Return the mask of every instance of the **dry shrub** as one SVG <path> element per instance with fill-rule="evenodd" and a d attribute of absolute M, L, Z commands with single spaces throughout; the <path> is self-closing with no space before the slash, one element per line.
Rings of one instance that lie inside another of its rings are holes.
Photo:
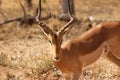
<path fill-rule="evenodd" d="M 1 75 L 0 73 L 0 80 L 41 80 L 46 78 L 48 80 L 52 80 L 56 78 L 54 75 L 56 75 L 56 74 L 52 72 L 49 75 L 48 72 L 41 74 L 42 71 L 46 70 L 52 66 L 52 61 L 51 56 L 52 56 L 49 48 L 48 41 L 44 39 L 43 34 L 38 25 L 34 25 L 30 26 L 27 25 L 23 26 L 18 26 L 18 22 L 15 22 L 0 26 L 0 67 L 4 65 L 5 67 L 0 68 L 0 72 L 4 73 Z M 116 20 L 120 19 L 120 14 L 119 16 L 120 11 L 119 9 L 120 5 L 119 4 L 119 0 L 75 0 L 76 14 L 77 19 L 81 20 L 83 22 L 74 24 L 74 26 L 69 34 L 65 36 L 64 41 L 73 38 L 82 34 L 87 28 L 88 24 L 85 20 L 89 17 L 87 16 L 92 16 L 96 18 L 98 20 Z M 120 68 L 110 62 L 105 58 L 100 58 L 97 62 L 87 69 L 86 68 L 83 74 L 82 77 L 85 80 L 120 80 Z M 8 18 L 10 18 L 23 15 L 22 9 L 21 8 L 16 0 L 12 0 L 8 1 L 9 0 L 3 0 L 3 3 L 1 7 L 1 11 L 3 11 Z M 59 4 L 57 0 L 44 0 L 43 7 L 43 16 L 47 15 L 47 13 L 52 13 L 56 15 L 60 15 L 60 9 L 58 5 Z M 66 22 L 59 21 L 56 19 L 52 18 L 44 22 L 51 26 L 49 27 L 55 30 L 59 30 Z M 34 0 L 33 3 L 33 9 L 30 11 L 26 12 L 34 15 L 35 10 L 36 6 L 37 8 L 38 0 Z M 3 18 L 0 14 L 0 22 L 1 20 L 2 22 Z M 24 4 L 24 0 L 20 0 L 23 4 Z M 58 72 L 60 75 L 59 71 Z"/>

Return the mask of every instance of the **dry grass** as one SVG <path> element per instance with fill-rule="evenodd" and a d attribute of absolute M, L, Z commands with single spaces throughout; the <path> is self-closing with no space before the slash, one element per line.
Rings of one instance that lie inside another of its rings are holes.
<path fill-rule="evenodd" d="M 51 55 L 52 57 L 47 40 L 44 39 L 42 35 L 43 35 L 38 25 L 34 25 L 30 26 L 26 25 L 24 27 L 20 26 L 19 27 L 16 21 L 12 23 L 1 26 L 0 27 L 0 80 L 42 80 L 47 76 L 48 72 L 44 73 L 45 74 L 40 74 L 40 72 L 52 66 Z M 84 21 L 80 24 L 75 24 L 75 25 L 71 32 L 65 38 L 65 42 L 68 38 L 72 38 L 79 35 L 83 32 L 84 32 L 87 27 L 87 22 L 85 22 L 85 20 L 88 16 L 92 16 L 96 18 L 98 20 L 120 20 L 119 0 L 85 0 L 75 0 L 76 13 L 76 17 Z M 89 68 L 85 70 L 82 76 L 85 80 L 120 80 L 120 68 L 108 61 L 106 58 L 102 57 L 94 64 Z M 3 11 L 8 18 L 19 16 L 23 15 L 22 11 L 17 1 L 18 0 L 13 0 L 7 1 L 9 0 L 3 0 L 3 3 L 1 7 L 1 11 Z M 60 14 L 58 3 L 59 5 L 58 0 L 45 0 L 48 2 L 44 3 L 43 2 L 44 14 L 42 15 L 47 15 L 47 13 L 52 13 L 56 15 Z M 45 21 L 48 24 L 54 29 L 55 28 L 59 29 L 61 26 L 65 24 L 65 22 L 62 22 L 52 18 L 52 19 Z M 26 13 L 34 14 L 35 9 L 37 5 L 38 0 L 34 0 L 33 3 L 33 9 L 30 11 L 26 9 L 28 12 Z M 53 76 L 57 73 L 53 73 L 48 76 L 47 80 L 52 80 L 56 77 Z M 4 19 L 0 14 L 0 22 Z M 24 0 L 21 0 L 23 4 L 24 4 Z"/>

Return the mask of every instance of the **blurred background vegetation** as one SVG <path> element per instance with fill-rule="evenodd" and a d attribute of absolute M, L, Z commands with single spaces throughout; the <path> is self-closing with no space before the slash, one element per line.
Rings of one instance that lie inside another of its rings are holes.
<path fill-rule="evenodd" d="M 40 28 L 36 23 L 30 24 L 27 23 L 23 24 L 19 21 L 15 21 L 7 24 L 0 25 L 0 80 L 54 80 L 56 77 L 58 80 L 62 80 L 55 75 L 60 74 L 59 70 L 58 72 L 51 72 L 47 71 L 52 65 L 51 56 L 52 56 L 50 51 L 48 41 L 42 36 L 44 36 Z M 87 17 L 92 16 L 97 20 L 101 20 L 108 21 L 106 20 L 119 21 L 120 19 L 120 4 L 119 6 L 120 1 L 118 0 L 75 0 L 75 6 L 76 18 L 81 21 L 76 23 L 75 22 L 74 26 L 69 34 L 65 36 L 64 41 L 75 37 L 78 36 L 84 32 L 88 27 Z M 120 68 L 117 66 L 108 61 L 105 57 L 101 57 L 98 61 L 89 68 L 84 70 L 84 72 L 82 76 L 85 80 L 120 80 Z M 19 0 L 2 0 L 2 4 L 0 6 L 0 22 L 14 18 L 20 17 L 24 16 L 23 10 L 20 5 L 18 1 Z M 59 0 L 43 0 L 42 5 L 42 16 L 46 16 L 50 14 L 57 16 L 61 13 L 60 12 Z M 57 31 L 58 30 L 67 22 L 63 21 L 59 21 L 57 17 L 52 17 L 47 20 L 44 20 L 45 23 L 49 25 L 52 29 Z M 23 5 L 27 14 L 31 16 L 35 16 L 36 9 L 38 5 L 38 0 L 33 0 L 32 3 L 32 7 L 27 7 L 25 0 L 20 0 L 20 1 Z M 4 18 L 2 14 L 2 12 L 5 16 Z M 44 74 L 40 73 L 44 71 Z"/>

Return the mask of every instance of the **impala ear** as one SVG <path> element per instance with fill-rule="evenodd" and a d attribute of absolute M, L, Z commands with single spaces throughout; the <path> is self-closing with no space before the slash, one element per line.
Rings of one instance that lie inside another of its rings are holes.
<path fill-rule="evenodd" d="M 51 36 L 50 34 L 46 35 L 45 33 L 43 36 L 45 40 L 49 41 Z"/>
<path fill-rule="evenodd" d="M 70 0 L 68 0 L 68 7 L 70 19 L 69 22 L 68 22 L 59 30 L 58 34 L 61 36 L 62 36 L 69 33 L 73 25 L 72 24 L 74 23 L 75 19 L 74 15 L 72 15 L 72 13 L 70 9 Z"/>
<path fill-rule="evenodd" d="M 71 30 L 71 29 L 73 26 L 74 25 L 70 25 L 69 27 L 65 29 L 62 33 L 62 35 L 64 35 L 68 34 Z"/>
<path fill-rule="evenodd" d="M 53 32 L 52 31 L 49 27 L 45 28 L 47 27 L 42 27 L 40 24 L 41 28 L 41 29 L 44 35 L 48 36 L 49 35 L 53 35 Z"/>

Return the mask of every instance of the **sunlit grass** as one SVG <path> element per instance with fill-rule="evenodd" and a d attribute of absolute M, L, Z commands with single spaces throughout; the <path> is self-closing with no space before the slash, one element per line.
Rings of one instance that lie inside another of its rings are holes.
<path fill-rule="evenodd" d="M 3 68 L 0 68 L 0 72 L 3 71 L 3 74 L 0 73 L 0 80 L 6 80 L 8 77 L 10 80 L 14 80 L 19 78 L 19 80 L 42 80 L 42 78 L 46 75 L 41 75 L 40 72 L 52 66 L 52 55 L 50 51 L 49 44 L 44 38 L 42 33 L 38 25 L 34 25 L 30 26 L 26 25 L 27 26 L 18 26 L 17 22 L 12 22 L 14 23 L 6 24 L 0 27 L 0 66 Z M 75 0 L 75 5 L 76 15 L 77 19 L 82 20 L 83 20 L 81 24 L 75 24 L 70 33 L 71 34 L 66 35 L 64 41 L 68 40 L 70 38 L 74 38 L 74 37 L 79 35 L 86 30 L 88 23 L 84 20 L 88 18 L 88 16 L 92 16 L 99 20 L 104 19 L 115 20 L 120 18 L 119 11 L 120 13 L 119 6 L 119 0 L 92 0 Z M 94 64 L 89 68 L 85 70 L 82 77 L 86 80 L 119 80 L 120 78 L 120 68 L 110 62 L 105 58 L 102 57 Z M 17 0 L 3 0 L 3 5 L 2 3 L 1 11 L 9 18 L 20 16 L 24 16 L 21 8 Z M 59 16 L 60 12 L 59 0 L 45 0 L 47 1 L 42 4 L 43 6 L 43 14 L 41 15 L 46 15 L 50 13 L 54 14 Z M 49 25 L 51 29 L 55 30 L 58 29 L 58 30 L 67 22 L 63 22 L 53 18 L 52 19 L 46 20 L 45 23 Z M 38 0 L 33 0 L 33 9 L 30 11 L 25 7 L 28 14 L 34 15 L 35 10 L 38 4 Z M 24 6 L 26 6 L 24 0 L 20 0 Z M 4 19 L 0 14 L 0 21 L 1 21 L 5 20 Z M 53 75 L 48 77 L 50 78 L 47 80 L 52 79 Z M 110 7 L 107 6 L 109 5 Z"/>

